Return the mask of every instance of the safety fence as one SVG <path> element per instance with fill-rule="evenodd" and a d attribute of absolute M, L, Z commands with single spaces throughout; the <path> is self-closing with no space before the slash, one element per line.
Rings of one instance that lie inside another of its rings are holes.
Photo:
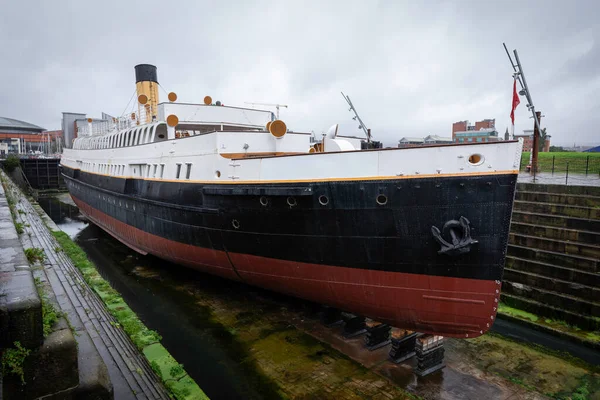
<path fill-rule="evenodd" d="M 519 180 L 525 182 L 562 184 L 569 185 L 585 185 L 600 186 L 600 153 L 578 153 L 572 152 L 550 153 L 538 153 L 538 168 L 534 170 L 531 164 L 529 152 L 524 152 L 521 159 Z"/>

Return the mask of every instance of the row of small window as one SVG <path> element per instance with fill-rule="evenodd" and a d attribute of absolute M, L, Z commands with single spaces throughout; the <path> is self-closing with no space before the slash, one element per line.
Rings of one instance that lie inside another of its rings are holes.
<path fill-rule="evenodd" d="M 185 179 L 190 179 L 192 163 L 185 163 L 186 169 L 186 174 Z M 176 179 L 180 179 L 182 165 L 181 163 L 177 163 L 176 166 Z"/>
<path fill-rule="evenodd" d="M 473 138 L 467 138 L 467 140 L 464 139 L 466 138 L 458 138 L 458 142 L 472 142 L 474 141 Z M 476 142 L 487 142 L 489 141 L 488 138 L 477 137 L 476 140 Z"/>
<path fill-rule="evenodd" d="M 103 174 L 119 176 L 126 176 L 126 165 L 118 164 L 111 164 L 83 162 L 77 162 L 82 170 Z M 133 176 L 151 178 L 163 178 L 165 171 L 165 164 L 161 163 L 162 164 L 134 164 L 129 166 Z M 192 163 L 185 163 L 185 179 L 190 179 L 192 166 Z M 178 162 L 176 165 L 176 179 L 181 179 L 182 168 L 183 164 Z"/>
<path fill-rule="evenodd" d="M 83 162 L 81 164 L 81 168 L 86 171 L 95 172 L 104 174 L 117 175 L 125 175 L 125 170 L 126 166 L 122 165 L 97 163 Z"/>
<path fill-rule="evenodd" d="M 132 165 L 133 174 L 134 176 L 145 177 L 150 178 L 148 177 L 156 178 L 158 173 L 158 178 L 163 178 L 165 170 L 165 164 L 144 164 Z"/>
<path fill-rule="evenodd" d="M 138 165 L 133 165 L 133 176 L 145 177 L 150 178 L 148 177 L 156 178 L 158 172 L 160 178 L 163 178 L 165 169 L 165 164 L 142 164 Z M 185 179 L 190 179 L 191 173 L 192 163 L 185 163 Z M 182 163 L 176 163 L 176 179 L 181 179 Z"/>

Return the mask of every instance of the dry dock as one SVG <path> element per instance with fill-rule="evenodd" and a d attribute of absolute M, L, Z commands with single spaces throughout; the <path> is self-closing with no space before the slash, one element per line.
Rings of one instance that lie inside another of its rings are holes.
<path fill-rule="evenodd" d="M 15 253 L 23 253 L 23 249 L 42 249 L 44 255 L 41 259 L 43 265 L 34 266 L 31 270 L 37 283 L 50 289 L 51 296 L 56 302 L 60 314 L 65 316 L 69 327 L 77 343 L 79 375 L 79 384 L 85 383 L 89 379 L 98 381 L 89 384 L 103 385 L 104 390 L 98 395 L 102 398 L 131 399 L 169 399 L 169 394 L 162 381 L 153 370 L 148 360 L 154 357 L 164 357 L 164 351 L 155 351 L 156 346 L 161 346 L 157 343 L 149 343 L 143 349 L 147 357 L 142 354 L 100 298 L 102 293 L 89 286 L 79 270 L 65 253 L 46 225 L 58 229 L 51 220 L 43 221 L 38 212 L 45 214 L 39 207 L 31 204 L 10 181 L 5 178 L 4 182 L 9 196 L 14 199 L 15 221 L 23 232 L 19 235 L 22 242 L 11 242 Z M 23 398 L 30 398 L 27 389 L 33 385 L 11 385 L 5 378 L 4 387 L 9 387 L 8 393 L 23 393 Z M 4 190 L 0 190 L 0 197 L 4 197 Z M 25 372 L 25 379 L 32 379 Z M 202 396 L 185 398 L 206 398 Z"/>

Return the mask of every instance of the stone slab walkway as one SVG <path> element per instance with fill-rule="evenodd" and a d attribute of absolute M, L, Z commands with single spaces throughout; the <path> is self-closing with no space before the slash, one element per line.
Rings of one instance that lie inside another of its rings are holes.
<path fill-rule="evenodd" d="M 107 367 L 114 390 L 114 399 L 169 399 L 169 395 L 160 380 L 156 375 L 145 358 L 138 350 L 123 330 L 119 328 L 117 322 L 94 291 L 87 284 L 78 270 L 64 253 L 55 251 L 59 246 L 35 209 L 26 198 L 21 197 L 21 201 L 16 205 L 26 233 L 22 236 L 24 247 L 35 247 L 42 248 L 47 256 L 44 267 L 45 276 L 37 274 L 40 279 L 46 279 L 51 286 L 61 309 L 68 317 L 80 346 L 94 345 Z M 83 339 L 89 335 L 92 343 L 87 343 Z M 16 198 L 22 196 L 13 186 Z"/>

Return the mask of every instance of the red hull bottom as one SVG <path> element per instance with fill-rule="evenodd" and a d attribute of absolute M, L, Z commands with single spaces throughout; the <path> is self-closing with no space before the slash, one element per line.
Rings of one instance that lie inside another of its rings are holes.
<path fill-rule="evenodd" d="M 105 214 L 72 196 L 79 209 L 93 222 L 124 244 L 141 253 L 146 253 L 208 273 L 328 305 L 398 327 L 429 333 L 455 337 L 470 338 L 479 336 L 488 330 L 494 321 L 500 294 L 501 281 L 494 281 L 412 274 L 341 267 L 297 262 L 202 248 L 169 240 L 137 229 Z"/>

